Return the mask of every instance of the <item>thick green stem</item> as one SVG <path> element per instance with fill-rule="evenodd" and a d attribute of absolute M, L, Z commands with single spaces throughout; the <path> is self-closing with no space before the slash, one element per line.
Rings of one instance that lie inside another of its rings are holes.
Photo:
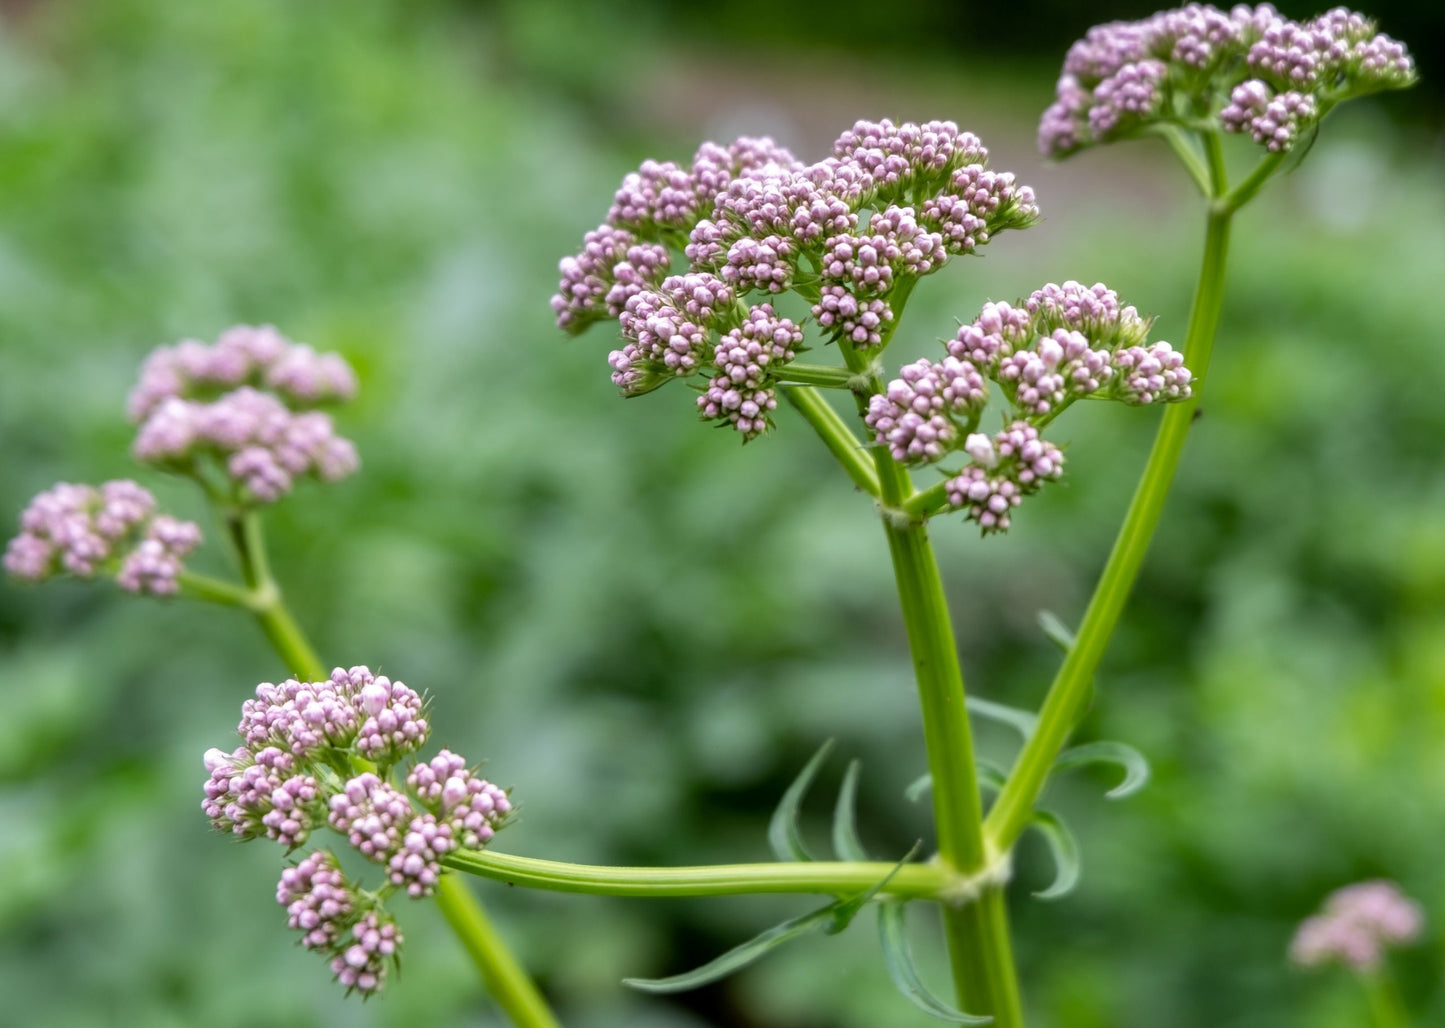
<path fill-rule="evenodd" d="M 465 883 L 454 875 L 443 875 L 438 883 L 435 898 L 442 912 L 480 970 L 486 987 L 498 1004 L 518 1028 L 559 1028 L 559 1023 L 521 965 L 512 954 Z"/>
<path fill-rule="evenodd" d="M 982 810 L 961 670 L 941 577 L 925 525 L 915 522 L 900 524 L 884 521 L 918 686 L 929 766 L 933 783 L 934 815 L 941 859 L 967 876 L 995 868 L 998 859 L 981 832 Z M 970 904 L 942 908 L 950 959 L 960 1004 L 970 1014 L 993 1015 L 995 1028 L 1016 1028 L 1024 1023 L 1012 956 L 1006 908 L 1001 883 L 995 883 Z"/>
<path fill-rule="evenodd" d="M 1084 711 L 1091 689 L 1091 682 L 1136 579 L 1162 511 L 1206 377 L 1222 302 L 1231 213 L 1212 208 L 1207 219 L 1205 250 L 1184 349 L 1185 364 L 1196 374 L 1195 395 L 1191 400 L 1170 406 L 1165 413 L 1147 464 L 1113 548 L 1071 647 L 1048 693 L 1040 713 L 1038 727 L 1021 752 L 985 824 L 986 837 L 1002 852 L 1008 851 L 1031 820 L 1035 804 L 1058 755 Z"/>
<path fill-rule="evenodd" d="M 938 565 L 922 518 L 911 517 L 903 510 L 915 491 L 907 471 L 891 458 L 885 446 L 872 446 L 883 518 L 918 686 L 933 794 L 940 860 L 965 877 L 978 877 L 985 883 L 972 902 L 942 906 L 951 967 L 960 1004 L 968 1013 L 993 1016 L 995 1028 L 1021 1028 L 1023 1020 L 1002 887 L 1006 869 L 981 832 L 982 811 L 960 664 Z M 844 340 L 839 345 L 849 367 L 867 386 L 855 392 L 859 413 L 866 413 L 868 395 L 885 389 L 879 370 Z M 892 296 L 894 318 L 888 335 L 895 329 L 911 290 L 911 281 Z"/>
<path fill-rule="evenodd" d="M 938 863 L 911 863 L 900 866 L 884 862 L 792 862 L 680 867 L 628 867 L 581 865 L 505 854 L 489 849 L 455 851 L 443 859 L 447 867 L 514 885 L 554 891 L 617 896 L 661 897 L 710 896 L 771 893 L 848 895 L 863 892 L 892 874 L 879 892 L 900 898 L 960 901 L 980 889 L 982 880 L 962 877 Z"/>
<path fill-rule="evenodd" d="M 558 1023 L 534 984 L 508 950 L 482 908 L 464 884 L 444 875 L 438 886 L 436 900 L 475 962 L 489 992 L 517 1028 L 558 1028 Z M 253 511 L 233 514 L 227 518 L 228 531 L 250 593 L 251 602 L 245 605 L 252 611 L 280 659 L 292 673 L 313 682 L 327 677 L 327 671 L 287 608 L 277 584 L 271 576 L 259 515 Z"/>

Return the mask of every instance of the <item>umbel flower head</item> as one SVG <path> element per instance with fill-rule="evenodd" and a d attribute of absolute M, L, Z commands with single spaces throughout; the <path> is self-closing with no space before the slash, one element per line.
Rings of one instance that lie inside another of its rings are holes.
<path fill-rule="evenodd" d="M 836 140 L 830 156 L 808 165 L 769 138 L 743 137 L 726 146 L 704 142 L 688 166 L 650 160 L 624 178 L 604 224 L 585 236 L 582 251 L 561 261 L 561 282 L 551 304 L 560 328 L 574 334 L 601 320 L 618 321 L 623 345 L 609 355 L 613 383 L 632 397 L 676 379 L 694 377 L 704 383 L 696 405 L 703 419 L 734 428 L 748 441 L 770 428 L 779 372 L 802 352 L 803 325 L 776 308 L 782 293 L 796 293 L 824 340 L 867 350 L 881 349 L 892 330 L 895 298 L 957 255 L 973 253 L 1000 230 L 1027 227 L 1039 217 L 1033 192 L 1008 173 L 989 170 L 987 151 L 976 136 L 947 121 L 897 123 L 860 121 Z"/>
<path fill-rule="evenodd" d="M 1006 531 L 1021 500 L 1063 474 L 1063 451 L 1040 436 L 1040 430 L 1078 399 L 1112 399 L 1135 405 L 1188 399 L 1193 377 L 1169 342 L 1146 342 L 1150 322 L 1101 283 L 1091 287 L 1069 281 L 1045 285 L 1020 304 L 986 303 L 978 317 L 946 342 L 947 355 L 938 363 L 923 359 L 904 367 L 899 378 L 871 398 L 865 420 L 874 437 L 899 463 L 932 463 L 961 450 L 971 462 L 946 480 L 947 501 L 987 533 Z M 1006 405 L 1003 430 L 992 435 L 978 431 L 992 382 Z"/>
<path fill-rule="evenodd" d="M 219 478 L 231 501 L 240 505 L 269 504 L 289 492 L 297 478 L 310 476 L 328 482 L 348 476 L 359 467 L 354 445 L 336 434 L 330 415 L 311 408 L 354 398 L 357 386 L 355 372 L 337 353 L 318 354 L 311 347 L 290 342 L 272 327 L 237 326 L 223 332 L 212 346 L 192 340 L 157 349 L 146 359 L 128 404 L 130 418 L 139 425 L 132 452 L 143 462 L 211 482 Z"/>
<path fill-rule="evenodd" d="M 111 480 L 98 487 L 62 482 L 36 496 L 20 515 L 21 532 L 8 543 L 3 561 L 6 572 L 23 581 L 40 582 L 62 572 L 88 579 L 103 574 L 113 577 L 122 589 L 137 594 L 172 595 L 178 591 L 183 559 L 201 543 L 201 533 L 197 524 L 158 513 L 154 495 L 131 480 Z"/>
<path fill-rule="evenodd" d="M 314 832 L 330 829 L 364 859 L 383 868 L 384 885 L 370 892 L 347 879 L 331 851 L 318 848 L 284 870 L 276 894 L 303 946 L 326 955 L 339 982 L 365 995 L 384 985 L 387 966 L 396 960 L 402 938 L 384 908 L 384 899 L 398 890 L 413 898 L 431 895 L 442 873 L 441 859 L 457 848 L 482 848 L 505 822 L 513 808 L 506 792 L 480 777 L 463 758 L 444 748 L 429 762 L 413 756 L 427 741 L 430 728 L 421 696 L 405 685 L 361 667 L 335 669 L 325 682 L 262 683 L 244 704 L 237 730 L 242 744 L 229 752 L 211 748 L 203 759 L 208 772 L 202 808 L 213 827 L 242 840 L 267 837 L 291 851 L 305 844 Z"/>
<path fill-rule="evenodd" d="M 1161 124 L 1195 125 L 1215 117 L 1226 131 L 1245 134 L 1270 151 L 1287 151 L 1337 103 L 1376 91 L 1408 87 L 1416 80 L 1415 63 L 1402 44 L 1377 31 L 1372 21 L 1341 6 L 1301 23 L 1284 17 L 1270 4 L 1236 6 L 1227 12 L 1208 5 L 1193 3 L 1134 22 L 1118 21 L 1095 26 L 1069 49 L 1058 84 L 1055 103 L 1046 110 L 1039 125 L 1038 144 L 1044 155 L 1061 157 L 1089 146 L 1122 138 Z"/>
<path fill-rule="evenodd" d="M 1420 907 L 1390 881 L 1374 880 L 1349 885 L 1334 892 L 1326 900 L 1320 912 L 1301 922 L 1289 947 L 1291 959 L 1301 967 L 1314 967 L 1338 962 L 1359 973 L 1369 973 L 1379 969 L 1387 949 L 1413 942 L 1419 938 L 1425 922 Z"/>

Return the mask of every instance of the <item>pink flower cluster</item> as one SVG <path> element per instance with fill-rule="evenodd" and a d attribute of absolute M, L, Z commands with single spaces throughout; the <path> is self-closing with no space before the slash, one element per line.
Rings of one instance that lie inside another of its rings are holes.
<path fill-rule="evenodd" d="M 1039 129 L 1039 147 L 1048 156 L 1062 156 L 1095 143 L 1111 141 L 1152 122 L 1196 121 L 1201 113 L 1195 106 L 1198 97 L 1228 97 L 1228 105 L 1217 111 L 1227 131 L 1245 133 L 1272 151 L 1286 150 L 1335 103 L 1374 91 L 1408 86 L 1416 79 L 1413 60 L 1401 44 L 1378 31 L 1368 18 L 1342 7 L 1301 23 L 1284 17 L 1271 4 L 1237 5 L 1227 12 L 1208 5 L 1193 3 L 1134 22 L 1113 22 L 1095 26 L 1069 50 L 1057 88 L 1055 103 L 1044 112 Z"/>
<path fill-rule="evenodd" d="M 1337 961 L 1361 974 L 1378 970 L 1388 948 L 1413 942 L 1420 936 L 1425 921 L 1419 906 L 1402 893 L 1394 882 L 1375 880 L 1346 886 L 1328 897 L 1321 911 L 1300 924 L 1291 943 L 1290 954 L 1293 961 L 1302 967 L 1313 967 Z"/>
<path fill-rule="evenodd" d="M 770 139 L 744 137 L 727 146 L 705 143 L 688 166 L 650 160 L 624 179 L 604 224 L 585 236 L 582 252 L 561 261 L 562 281 L 551 303 L 561 329 L 575 331 L 605 317 L 617 318 L 624 344 L 609 355 L 613 381 L 629 396 L 649 391 L 675 378 L 704 374 L 710 382 L 697 406 L 704 419 L 727 421 L 749 440 L 768 428 L 777 374 L 797 353 L 796 341 L 764 343 L 747 326 L 755 323 L 747 295 L 797 292 L 804 297 L 825 337 L 863 348 L 885 345 L 893 322 L 891 291 L 941 268 L 952 255 L 971 253 L 1003 229 L 1027 227 L 1039 217 L 1033 191 L 1005 173 L 988 170 L 986 150 L 977 138 L 951 122 L 902 123 L 859 121 L 836 140 L 830 157 L 806 165 Z M 669 248 L 687 261 L 687 272 L 663 278 Z M 776 318 L 766 303 L 766 323 Z M 782 330 L 790 340 L 798 328 Z"/>
<path fill-rule="evenodd" d="M 270 503 L 289 492 L 297 478 L 307 476 L 330 482 L 346 477 L 359 467 L 354 445 L 336 434 L 330 415 L 309 408 L 321 403 L 350 399 L 356 392 L 356 377 L 349 365 L 336 353 L 319 354 L 307 346 L 291 343 L 270 327 L 237 326 L 224 332 L 213 346 L 191 341 L 155 350 L 147 360 L 129 402 L 130 414 L 139 426 L 132 452 L 142 461 L 171 470 L 198 474 L 200 462 L 214 459 L 236 488 L 239 502 Z"/>
<path fill-rule="evenodd" d="M 1061 477 L 1064 458 L 1058 447 L 1040 437 L 1037 428 L 1022 421 L 1016 421 L 992 438 L 982 433 L 970 434 L 963 447 L 973 462 L 945 485 L 950 506 L 963 511 L 968 519 L 977 523 L 984 534 L 1007 531 L 1011 524 L 1010 511 L 1019 504 L 1023 496 L 1036 492 L 1044 482 Z"/>
<path fill-rule="evenodd" d="M 397 963 L 403 938 L 393 920 L 378 904 L 361 911 L 368 899 L 345 878 L 333 853 L 319 849 L 283 871 L 276 893 L 277 902 L 287 909 L 288 926 L 301 933 L 302 946 L 331 956 L 330 965 L 334 975 L 349 990 L 368 996 L 379 991 L 385 982 L 388 965 Z"/>
<path fill-rule="evenodd" d="M 770 303 L 751 307 L 745 321 L 717 341 L 712 362 L 717 372 L 696 402 L 704 418 L 731 425 L 747 439 L 756 437 L 768 427 L 770 411 L 776 408 L 775 392 L 770 385 L 769 368 L 793 361 L 802 341 L 802 329 L 789 319 L 776 316 Z"/>
<path fill-rule="evenodd" d="M 365 892 L 345 878 L 333 854 L 318 849 L 283 871 L 276 895 L 305 946 L 328 956 L 337 979 L 365 995 L 379 989 L 401 939 L 381 905 L 381 896 L 398 889 L 413 898 L 432 894 L 442 874 L 442 859 L 453 850 L 485 846 L 513 809 L 506 792 L 480 777 L 461 757 L 445 749 L 429 762 L 414 759 L 402 773 L 403 788 L 391 781 L 397 763 L 423 746 L 429 733 L 420 695 L 408 687 L 360 666 L 334 670 L 326 682 L 262 683 L 244 704 L 237 730 L 243 744 L 230 752 L 210 749 L 203 759 L 208 772 L 202 809 L 215 828 L 243 840 L 267 837 L 291 850 L 304 844 L 315 831 L 329 827 L 341 835 L 361 856 L 384 869 L 387 883 L 380 894 Z"/>
<path fill-rule="evenodd" d="M 157 513 L 154 495 L 131 480 L 111 480 L 98 487 L 63 482 L 37 495 L 20 515 L 20 533 L 8 542 L 2 563 L 11 576 L 36 583 L 62 572 L 88 579 L 102 572 L 112 574 L 121 588 L 136 594 L 171 595 L 178 591 L 183 559 L 199 545 L 202 536 L 197 524 Z"/>
<path fill-rule="evenodd" d="M 212 346 L 192 339 L 155 349 L 146 359 L 127 403 L 131 419 L 140 423 L 160 404 L 170 398 L 210 397 L 246 385 L 270 390 L 301 406 L 353 399 L 358 388 L 355 373 L 345 360 L 336 353 L 318 353 L 308 346 L 291 342 L 270 325 L 258 327 L 241 325 L 225 330 Z"/>
<path fill-rule="evenodd" d="M 1010 511 L 1025 497 L 1062 474 L 1063 455 L 1056 446 L 1039 438 L 1038 430 L 1078 398 L 1114 399 L 1133 404 L 1189 398 L 1191 377 L 1179 354 L 1166 342 L 1146 343 L 1149 322 L 1104 285 L 1085 286 L 1073 280 L 1044 286 L 1019 305 L 991 301 L 945 345 L 949 355 L 937 364 L 924 359 L 905 366 L 884 392 L 871 397 L 865 420 L 876 444 L 887 447 L 893 459 L 905 463 L 938 461 L 960 449 L 971 457 L 971 463 L 947 482 L 948 501 L 987 532 L 1005 531 L 1011 524 Z M 1009 408 L 1004 431 L 992 437 L 976 430 L 988 400 L 987 381 L 997 384 Z"/>

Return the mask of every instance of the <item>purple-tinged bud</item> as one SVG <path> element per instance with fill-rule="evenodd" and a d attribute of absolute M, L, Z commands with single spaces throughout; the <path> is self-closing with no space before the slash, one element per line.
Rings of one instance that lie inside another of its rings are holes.
<path fill-rule="evenodd" d="M 813 317 L 820 327 L 839 338 L 845 339 L 858 348 L 866 349 L 880 344 L 885 326 L 893 320 L 893 311 L 885 299 L 877 298 L 859 300 L 847 287 L 840 285 L 823 285 L 819 302 L 812 307 Z"/>
<path fill-rule="evenodd" d="M 1011 525 L 1011 513 L 1024 497 L 1038 490 L 1044 482 L 1061 478 L 1064 460 L 1059 448 L 1040 437 L 1037 428 L 1018 420 L 991 439 L 975 434 L 968 438 L 964 446 L 974 461 L 958 475 L 948 480 L 946 488 L 950 506 L 965 511 L 966 517 L 979 525 L 984 534 L 1006 531 Z"/>
<path fill-rule="evenodd" d="M 395 923 L 381 911 L 373 910 L 368 912 L 352 926 L 351 942 L 331 961 L 331 969 L 339 982 L 349 991 L 354 990 L 366 997 L 379 991 L 385 983 L 388 964 L 395 963 L 403 937 Z"/>
<path fill-rule="evenodd" d="M 886 445 L 895 460 L 907 463 L 938 460 L 955 447 L 960 431 L 956 418 L 972 424 L 988 400 L 983 377 L 971 363 L 950 356 L 936 364 L 923 359 L 902 367 L 899 378 L 889 383 L 886 392 L 871 397 L 865 420 L 878 444 Z"/>
<path fill-rule="evenodd" d="M 287 911 L 288 927 L 301 933 L 301 945 L 310 950 L 330 951 L 335 948 L 352 922 L 356 901 L 355 891 L 347 881 L 336 859 L 328 850 L 318 850 L 310 853 L 295 865 L 284 869 L 277 886 L 276 899 Z"/>
<path fill-rule="evenodd" d="M 1116 395 L 1127 403 L 1147 404 L 1159 401 L 1175 401 L 1189 398 L 1192 393 L 1192 372 L 1183 364 L 1183 356 L 1167 342 L 1160 341 L 1144 346 L 1134 346 L 1121 349 L 1112 355 Z"/>
<path fill-rule="evenodd" d="M 36 583 L 64 571 L 87 579 L 103 570 L 114 570 L 117 583 L 128 592 L 170 596 L 179 590 L 177 577 L 182 569 L 182 560 L 200 544 L 200 530 L 195 524 L 155 513 L 155 499 L 147 490 L 128 480 L 114 480 L 95 487 L 62 483 L 36 496 L 20 516 L 21 533 L 9 542 L 4 559 L 5 571 L 18 578 Z"/>
<path fill-rule="evenodd" d="M 1340 889 L 1327 898 L 1321 913 L 1306 919 L 1297 930 L 1290 947 L 1290 957 L 1298 966 L 1313 967 L 1337 961 L 1362 975 L 1378 971 L 1388 947 L 1416 942 L 1423 928 L 1424 918 L 1419 906 L 1403 894 L 1393 882 L 1379 880 L 1359 883 Z"/>

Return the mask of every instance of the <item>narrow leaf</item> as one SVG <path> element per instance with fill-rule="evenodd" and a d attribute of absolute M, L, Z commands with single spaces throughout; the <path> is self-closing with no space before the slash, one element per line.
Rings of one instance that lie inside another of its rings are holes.
<path fill-rule="evenodd" d="M 995 793 L 1000 792 L 1006 780 L 1006 770 L 999 765 L 985 758 L 976 758 L 975 765 L 980 789 Z M 916 802 L 925 794 L 932 790 L 932 773 L 925 773 L 909 785 L 905 790 L 905 797 L 911 802 Z"/>
<path fill-rule="evenodd" d="M 840 861 L 864 861 L 868 859 L 857 833 L 856 820 L 856 793 L 861 764 L 857 759 L 850 762 L 841 785 L 836 803 L 832 834 L 834 851 Z"/>
<path fill-rule="evenodd" d="M 922 796 L 931 791 L 932 785 L 932 778 L 931 773 L 926 772 L 905 788 L 905 796 L 908 801 L 916 803 Z"/>
<path fill-rule="evenodd" d="M 1071 892 L 1078 883 L 1081 870 L 1081 858 L 1078 843 L 1072 833 L 1058 816 L 1046 810 L 1037 810 L 1032 824 L 1040 830 L 1049 846 L 1056 866 L 1056 876 L 1054 881 L 1047 889 L 1033 893 L 1037 898 L 1045 900 L 1059 899 Z"/>
<path fill-rule="evenodd" d="M 922 981 L 913 958 L 906 931 L 906 904 L 889 902 L 878 905 L 878 918 L 880 937 L 886 965 L 891 979 L 900 992 L 921 1010 L 937 1019 L 954 1024 L 979 1025 L 992 1023 L 992 1017 L 966 1014 L 937 998 Z"/>
<path fill-rule="evenodd" d="M 722 979 L 746 967 L 785 943 L 828 926 L 838 904 L 831 904 L 825 907 L 783 922 L 763 932 L 752 939 L 726 952 L 707 964 L 686 973 L 659 979 L 626 978 L 622 984 L 647 992 L 661 994 L 685 991 Z"/>
<path fill-rule="evenodd" d="M 1003 724 L 1014 729 L 1027 741 L 1031 737 L 1037 726 L 1038 718 L 1033 712 L 997 703 L 969 695 L 966 699 L 967 709 L 972 713 L 989 720 Z"/>
<path fill-rule="evenodd" d="M 1047 610 L 1040 610 L 1037 615 L 1037 622 L 1048 638 L 1066 654 L 1073 648 L 1075 641 L 1075 635 L 1055 614 Z"/>
<path fill-rule="evenodd" d="M 1113 764 L 1122 768 L 1125 774 L 1123 781 L 1105 794 L 1108 799 L 1119 800 L 1134 794 L 1144 787 L 1151 778 L 1150 765 L 1142 753 L 1133 747 L 1114 741 L 1099 741 L 1070 748 L 1059 755 L 1054 766 L 1054 772 L 1069 770 L 1091 764 L 1102 763 Z"/>
<path fill-rule="evenodd" d="M 913 846 L 884 877 L 857 896 L 839 901 L 833 908 L 834 922 L 827 930 L 828 934 L 836 934 L 846 929 L 858 912 L 862 910 L 897 873 L 902 866 L 916 855 L 922 844 L 920 839 Z"/>
<path fill-rule="evenodd" d="M 985 758 L 976 758 L 975 764 L 978 781 L 981 791 L 990 792 L 997 794 L 1003 790 L 1007 775 L 1005 769 L 999 765 Z"/>
<path fill-rule="evenodd" d="M 817 751 L 785 792 L 770 821 L 768 832 L 768 839 L 773 852 L 780 861 L 810 861 L 814 859 L 803 842 L 798 824 L 799 808 L 819 769 L 832 749 L 833 740 L 829 739 Z"/>

